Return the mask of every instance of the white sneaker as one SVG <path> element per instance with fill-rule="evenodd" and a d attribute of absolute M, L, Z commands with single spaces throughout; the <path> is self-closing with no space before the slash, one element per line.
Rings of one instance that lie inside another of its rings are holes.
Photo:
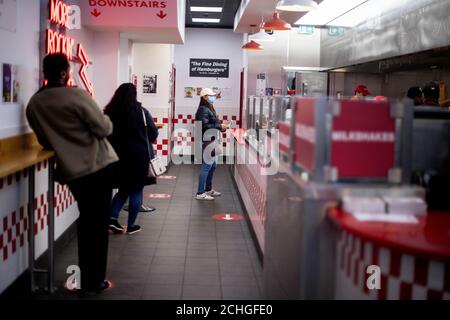
<path fill-rule="evenodd" d="M 214 200 L 214 197 L 211 196 L 205 192 L 206 193 L 196 195 L 196 200 L 206 201 L 210 201 Z"/>
<path fill-rule="evenodd" d="M 221 193 L 217 191 L 213 190 L 206 192 L 206 194 L 212 197 L 217 197 L 221 196 Z"/>

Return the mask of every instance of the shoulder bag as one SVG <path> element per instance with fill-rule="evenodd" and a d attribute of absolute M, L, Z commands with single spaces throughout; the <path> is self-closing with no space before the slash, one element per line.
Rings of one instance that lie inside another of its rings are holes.
<path fill-rule="evenodd" d="M 161 157 L 156 156 L 154 159 L 150 159 L 149 167 L 148 172 L 148 177 L 151 178 L 156 178 L 166 173 L 167 169 L 167 168 L 163 161 Z M 147 129 L 148 126 L 146 118 L 145 113 L 146 112 L 142 111 L 144 123 L 145 125 L 145 134 L 147 143 L 148 153 L 150 156 L 151 152 L 150 147 L 150 143 L 148 138 Z"/>

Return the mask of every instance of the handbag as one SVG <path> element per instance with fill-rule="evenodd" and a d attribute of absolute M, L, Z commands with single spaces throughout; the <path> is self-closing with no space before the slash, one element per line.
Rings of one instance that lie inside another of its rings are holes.
<path fill-rule="evenodd" d="M 153 159 L 151 159 L 149 163 L 149 167 L 147 176 L 150 178 L 156 178 L 166 173 L 167 169 L 167 168 L 162 159 L 162 158 L 157 156 Z M 147 128 L 148 126 L 144 111 L 142 109 L 143 118 L 145 126 L 145 133 L 148 151 L 149 156 L 151 154 L 150 145 L 150 144 L 147 133 Z"/>

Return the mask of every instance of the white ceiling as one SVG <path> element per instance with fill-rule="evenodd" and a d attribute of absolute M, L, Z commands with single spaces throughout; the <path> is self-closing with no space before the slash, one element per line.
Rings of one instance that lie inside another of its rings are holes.
<path fill-rule="evenodd" d="M 240 33 L 252 33 L 252 29 L 251 25 L 260 25 L 263 16 L 265 21 L 271 19 L 275 11 L 278 0 L 242 0 L 241 6 L 238 10 L 235 22 L 234 31 Z M 300 13 L 292 12 L 280 12 L 280 17 L 284 20 L 292 24 L 299 20 L 305 13 L 299 12 Z M 253 28 L 253 32 L 259 31 L 255 28 Z M 317 3 L 321 3 L 321 0 L 318 0 Z"/>

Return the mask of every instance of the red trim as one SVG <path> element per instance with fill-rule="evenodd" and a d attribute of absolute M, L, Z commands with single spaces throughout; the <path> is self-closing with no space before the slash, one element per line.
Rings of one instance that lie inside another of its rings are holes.
<path fill-rule="evenodd" d="M 240 106 L 239 117 L 240 121 L 239 128 L 242 128 L 243 110 L 244 108 L 244 98 L 245 100 L 244 93 L 244 75 L 245 77 L 244 70 L 245 70 L 244 68 L 242 72 L 241 70 L 240 81 Z"/>
<path fill-rule="evenodd" d="M 445 212 L 429 212 L 426 216 L 418 217 L 419 223 L 414 225 L 408 224 L 402 224 L 371 222 L 361 222 L 355 219 L 353 215 L 346 213 L 339 209 L 334 208 L 328 211 L 328 216 L 337 226 L 350 233 L 365 240 L 374 243 L 374 246 L 385 247 L 391 250 L 397 251 L 415 256 L 423 256 L 431 259 L 448 261 L 450 257 L 450 239 L 447 232 L 450 228 L 450 214 Z"/>

